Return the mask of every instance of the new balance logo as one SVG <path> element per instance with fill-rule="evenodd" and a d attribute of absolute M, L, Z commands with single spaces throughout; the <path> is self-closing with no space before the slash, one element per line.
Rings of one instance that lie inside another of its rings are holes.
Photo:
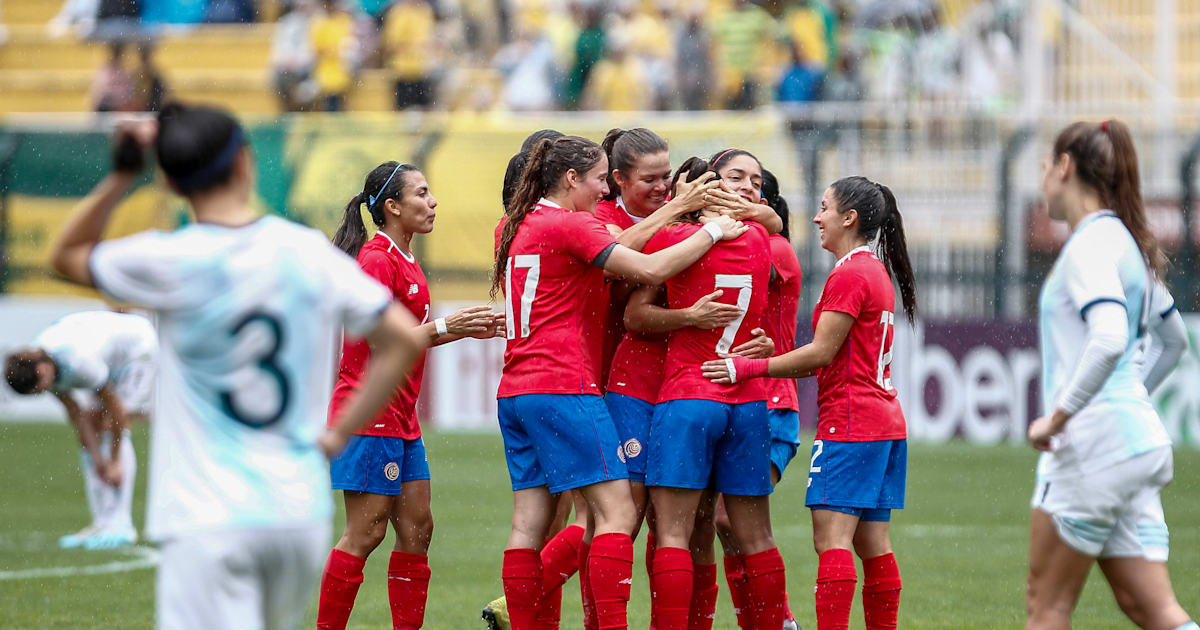
<path fill-rule="evenodd" d="M 414 295 L 418 293 L 419 289 L 418 284 L 414 283 L 412 285 L 411 283 L 408 292 L 409 295 Z"/>

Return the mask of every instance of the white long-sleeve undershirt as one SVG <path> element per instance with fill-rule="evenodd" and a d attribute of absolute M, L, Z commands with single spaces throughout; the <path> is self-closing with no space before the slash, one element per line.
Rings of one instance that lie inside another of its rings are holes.
<path fill-rule="evenodd" d="M 1144 384 L 1148 392 L 1153 392 L 1177 366 L 1188 345 L 1187 329 L 1178 310 L 1174 310 L 1157 325 L 1151 329 L 1151 338 L 1145 359 L 1145 369 Z"/>
<path fill-rule="evenodd" d="M 1088 336 L 1076 368 L 1059 398 L 1058 408 L 1072 415 L 1082 410 L 1102 387 L 1112 373 L 1126 349 L 1129 340 L 1128 323 L 1124 305 L 1113 302 L 1101 302 L 1090 307 L 1086 314 Z"/>

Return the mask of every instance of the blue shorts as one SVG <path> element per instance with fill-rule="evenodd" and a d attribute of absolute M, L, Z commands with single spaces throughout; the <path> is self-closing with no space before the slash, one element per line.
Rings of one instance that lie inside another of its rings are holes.
<path fill-rule="evenodd" d="M 760 401 L 737 404 L 730 404 L 705 400 L 685 399 L 659 403 L 655 407 L 650 430 L 646 478 L 646 485 L 693 489 L 713 488 L 722 493 L 741 496 L 763 496 L 772 493 L 769 452 L 770 437 L 765 402 Z"/>
<path fill-rule="evenodd" d="M 396 437 L 366 436 L 357 435 L 352 437 L 344 451 L 330 461 L 330 471 L 333 489 L 338 490 L 363 492 L 382 495 L 401 495 L 401 484 L 409 481 L 428 480 L 431 476 L 422 439 L 408 440 Z"/>
<path fill-rule="evenodd" d="M 790 409 L 768 409 L 768 415 L 771 441 L 770 446 L 770 461 L 781 477 L 790 462 L 796 454 L 800 444 L 799 435 L 799 419 L 798 412 Z"/>
<path fill-rule="evenodd" d="M 655 405 L 634 397 L 616 393 L 606 393 L 605 400 L 616 429 L 621 444 L 630 481 L 644 484 L 646 477 L 646 465 L 647 457 L 645 449 Z"/>
<path fill-rule="evenodd" d="M 842 442 L 823 440 L 814 440 L 805 505 L 811 509 L 825 509 L 856 515 L 863 521 L 890 521 L 890 510 L 904 508 L 907 459 L 907 440 L 894 440 L 855 442 Z"/>
<path fill-rule="evenodd" d="M 552 494 L 605 481 L 628 478 L 624 459 L 624 451 L 608 409 L 603 399 L 595 395 L 545 394 L 528 394 L 498 399 L 498 417 L 506 451 L 506 458 L 514 491 L 546 485 Z"/>

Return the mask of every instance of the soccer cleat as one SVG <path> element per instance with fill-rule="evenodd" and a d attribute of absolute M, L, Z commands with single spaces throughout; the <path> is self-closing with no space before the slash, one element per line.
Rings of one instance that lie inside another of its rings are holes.
<path fill-rule="evenodd" d="M 72 549 L 82 547 L 86 539 L 95 534 L 99 529 L 97 525 L 93 523 L 77 532 L 63 536 L 58 539 L 58 544 L 61 549 Z"/>
<path fill-rule="evenodd" d="M 793 618 L 789 618 L 784 620 L 782 628 L 784 630 L 802 630 L 797 621 Z"/>
<path fill-rule="evenodd" d="M 82 547 L 88 550 L 104 550 L 115 549 L 132 545 L 136 543 L 138 539 L 136 531 L 131 529 L 114 529 L 110 530 L 102 530 L 83 540 Z"/>
<path fill-rule="evenodd" d="M 502 596 L 488 604 L 482 611 L 481 616 L 488 624 L 490 630 L 508 630 L 511 628 L 507 611 L 506 598 Z"/>

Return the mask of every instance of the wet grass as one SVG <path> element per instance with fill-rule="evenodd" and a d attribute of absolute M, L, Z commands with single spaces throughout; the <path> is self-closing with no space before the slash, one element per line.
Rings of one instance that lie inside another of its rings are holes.
<path fill-rule="evenodd" d="M 893 540 L 905 580 L 900 627 L 915 628 L 1017 628 L 1023 624 L 1023 584 L 1027 552 L 1028 499 L 1032 490 L 1035 453 L 1022 447 L 977 448 L 956 444 L 938 447 L 915 445 L 911 448 L 907 508 L 894 517 Z M 59 567 L 71 575 L 0 580 L 0 628 L 149 628 L 153 626 L 154 571 L 145 568 L 88 575 L 81 568 L 138 561 L 130 553 L 63 551 L 56 548 L 57 537 L 83 526 L 87 517 L 73 438 L 66 425 L 0 423 L 0 477 L 4 485 L 0 524 L 0 574 Z M 431 557 L 433 575 L 425 627 L 436 630 L 481 628 L 479 607 L 500 594 L 499 567 L 511 506 L 499 435 L 436 433 L 426 437 L 433 476 L 435 534 Z M 1176 480 L 1164 496 L 1172 537 L 1171 567 L 1178 597 L 1195 614 L 1200 606 L 1200 453 L 1180 450 L 1176 455 Z M 777 540 L 787 562 L 792 606 L 803 627 L 815 630 L 811 595 L 815 572 L 808 512 L 803 506 L 806 447 L 775 494 L 773 509 Z M 385 579 L 389 539 L 370 559 L 349 628 L 383 628 L 390 624 Z M 1132 628 L 1121 616 L 1097 570 L 1074 617 L 1077 628 Z M 639 544 L 630 614 L 631 628 L 647 627 L 648 597 Z M 563 628 L 581 628 L 576 580 L 566 588 Z M 736 628 L 726 594 L 722 592 L 716 628 Z M 142 427 L 134 434 L 141 462 L 145 462 L 146 429 Z M 141 523 L 145 478 L 141 474 L 135 511 Z M 851 627 L 863 627 L 857 601 Z M 315 617 L 315 593 L 309 617 Z"/>

